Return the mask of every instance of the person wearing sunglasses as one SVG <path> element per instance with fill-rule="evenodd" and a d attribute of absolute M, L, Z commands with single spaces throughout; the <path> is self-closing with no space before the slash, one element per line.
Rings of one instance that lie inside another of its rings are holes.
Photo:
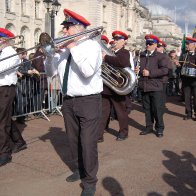
<path fill-rule="evenodd" d="M 116 139 L 118 141 L 122 141 L 128 138 L 128 122 L 127 101 L 127 96 L 123 95 L 119 95 L 113 91 L 108 87 L 104 84 L 102 95 L 102 120 L 100 126 L 99 138 L 98 142 L 103 142 L 104 138 L 103 137 L 105 128 L 107 127 L 108 121 L 109 116 L 111 111 L 111 108 L 114 108 L 119 124 L 119 132 Z M 112 33 L 113 41 L 114 39 L 113 46 L 113 50 L 116 56 L 110 56 L 103 53 L 103 59 L 106 63 L 115 68 L 115 67 L 120 68 L 130 67 L 130 55 L 129 51 L 125 48 L 126 40 L 128 39 L 128 35 L 126 33 L 117 30 Z"/>
<path fill-rule="evenodd" d="M 189 120 L 191 119 L 196 120 L 196 38 L 188 37 L 186 37 L 186 52 L 185 54 L 181 54 L 180 59 L 181 65 L 181 72 L 182 86 L 184 94 L 185 104 L 185 114 L 184 120 Z"/>
<path fill-rule="evenodd" d="M 164 111 L 163 85 L 163 77 L 168 74 L 168 58 L 163 54 L 157 51 L 157 45 L 159 42 L 159 38 L 153 34 L 149 34 L 145 36 L 146 46 L 146 50 L 140 53 L 140 68 L 136 66 L 135 72 L 139 74 L 140 77 L 138 83 L 139 86 L 142 91 L 143 109 L 144 107 L 146 128 L 140 132 L 140 135 L 146 135 L 152 133 L 156 134 L 157 137 L 163 137 L 164 125 L 163 117 Z M 155 131 L 154 133 L 154 129 L 155 127 Z"/>
<path fill-rule="evenodd" d="M 103 89 L 103 81 L 101 75 L 102 56 L 101 47 L 96 41 L 89 39 L 84 33 L 69 41 L 60 52 L 55 54 L 54 58 L 47 54 L 45 63 L 46 73 L 50 76 L 59 75 L 62 90 L 63 98 L 62 110 L 67 138 L 69 143 L 69 150 L 70 154 L 66 154 L 65 156 L 70 158 L 69 164 L 73 172 L 74 173 L 66 178 L 66 182 L 74 182 L 81 179 L 83 188 L 81 196 L 94 196 L 96 189 L 98 166 L 98 154 L 97 145 L 99 126 L 101 120 L 102 110 L 101 93 Z M 64 8 L 65 21 L 61 23 L 64 27 L 63 30 L 64 36 L 71 36 L 85 31 L 90 24 L 84 17 L 70 10 Z"/>

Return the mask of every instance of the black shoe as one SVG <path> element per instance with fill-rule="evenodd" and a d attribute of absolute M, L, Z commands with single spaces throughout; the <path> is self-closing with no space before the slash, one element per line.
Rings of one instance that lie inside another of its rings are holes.
<path fill-rule="evenodd" d="M 12 148 L 12 153 L 16 153 L 22 150 L 24 150 L 28 147 L 27 146 L 25 142 L 21 143 L 15 143 L 13 149 Z"/>
<path fill-rule="evenodd" d="M 158 138 L 162 138 L 163 137 L 163 133 L 157 132 L 156 135 Z"/>
<path fill-rule="evenodd" d="M 74 171 L 72 175 L 68 176 L 66 179 L 67 182 L 74 182 L 79 180 L 85 177 L 84 171 L 81 171 L 77 170 L 75 171 Z"/>
<path fill-rule="evenodd" d="M 190 116 L 186 116 L 182 119 L 185 120 L 189 120 L 193 118 Z"/>
<path fill-rule="evenodd" d="M 140 135 L 145 135 L 153 133 L 153 130 L 144 130 L 146 131 L 142 131 L 141 130 Z"/>
<path fill-rule="evenodd" d="M 121 133 L 119 133 L 116 139 L 116 141 L 123 141 L 127 139 L 128 137 L 128 135 L 124 135 L 121 131 Z"/>
<path fill-rule="evenodd" d="M 0 157 L 0 166 L 6 165 L 7 163 L 11 162 L 12 158 L 11 156 L 3 156 L 5 157 Z"/>
<path fill-rule="evenodd" d="M 100 138 L 100 140 L 99 138 L 97 142 L 100 143 L 104 142 L 104 138 Z"/>
<path fill-rule="evenodd" d="M 94 187 L 84 188 L 81 194 L 81 196 L 94 196 L 95 194 L 96 188 L 93 186 Z"/>

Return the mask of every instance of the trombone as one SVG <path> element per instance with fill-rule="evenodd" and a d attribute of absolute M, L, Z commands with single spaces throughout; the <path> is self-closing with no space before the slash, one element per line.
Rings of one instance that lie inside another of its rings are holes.
<path fill-rule="evenodd" d="M 0 59 L 0 62 L 18 55 L 23 53 L 34 49 L 40 47 L 48 54 L 56 52 L 55 51 L 55 47 L 57 47 L 59 45 L 64 45 L 79 36 L 88 34 L 89 33 L 93 33 L 86 39 L 90 39 L 94 37 L 95 37 L 102 32 L 103 28 L 101 25 L 100 27 L 98 27 L 81 32 L 70 36 L 63 37 L 57 38 L 53 40 L 48 34 L 44 32 L 42 33 L 41 34 L 39 38 L 39 44 L 38 44 L 35 46 L 25 50 L 19 53 L 14 54 L 9 56 L 2 59 Z M 11 38 L 9 39 L 13 39 L 15 38 Z"/>
<path fill-rule="evenodd" d="M 18 45 L 24 42 L 24 36 L 22 35 L 18 35 L 13 37 L 7 38 L 2 42 L 6 42 L 9 41 L 7 42 L 12 41 L 14 40 L 14 42 L 10 44 L 11 46 Z M 15 40 L 18 38 L 19 39 L 18 42 L 15 43 Z"/>
<path fill-rule="evenodd" d="M 103 27 L 101 26 L 99 27 L 98 27 L 81 32 L 70 36 L 62 37 L 57 38 L 53 40 L 48 34 L 44 32 L 40 34 L 39 41 L 39 43 L 33 47 L 30 48 L 18 53 L 8 56 L 4 58 L 0 59 L 0 62 L 18 55 L 23 53 L 34 49 L 40 47 L 43 49 L 44 54 L 54 55 L 56 48 L 59 45 L 64 45 L 79 36 L 89 34 L 87 33 L 92 33 L 84 40 L 89 39 L 91 39 L 100 35 L 103 29 Z M 0 74 L 4 74 L 4 73 L 13 69 L 15 69 L 21 65 L 23 63 L 21 63 L 14 66 L 4 70 L 0 72 Z M 9 38 L 10 40 L 14 39 L 20 36 L 15 36 L 17 37 Z M 42 56 L 38 56 L 39 59 Z M 24 41 L 24 36 L 23 39 Z"/>

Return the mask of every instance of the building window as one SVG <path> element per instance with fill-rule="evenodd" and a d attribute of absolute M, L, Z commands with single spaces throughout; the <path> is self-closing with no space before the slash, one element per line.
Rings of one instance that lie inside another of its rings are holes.
<path fill-rule="evenodd" d="M 21 31 L 21 35 L 24 37 L 24 41 L 21 45 L 21 47 L 26 48 L 27 42 L 27 37 L 28 39 L 27 34 L 28 34 L 27 27 L 23 26 L 25 27 L 22 27 Z"/>
<path fill-rule="evenodd" d="M 11 11 L 11 0 L 5 0 L 6 10 L 6 12 L 10 13 Z"/>
<path fill-rule="evenodd" d="M 39 44 L 39 39 L 41 32 L 41 30 L 40 29 L 36 29 L 34 35 L 34 40 L 35 44 L 34 42 L 35 45 Z"/>
<path fill-rule="evenodd" d="M 21 13 L 23 16 L 26 15 L 26 0 L 21 0 Z"/>
<path fill-rule="evenodd" d="M 35 3 L 35 18 L 39 18 L 39 11 L 40 1 L 36 0 Z"/>

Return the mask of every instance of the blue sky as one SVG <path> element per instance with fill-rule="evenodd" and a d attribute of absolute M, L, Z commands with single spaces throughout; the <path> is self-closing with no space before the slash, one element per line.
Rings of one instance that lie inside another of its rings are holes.
<path fill-rule="evenodd" d="M 192 33 L 196 24 L 196 0 L 140 0 L 140 2 L 141 4 L 153 9 L 153 11 L 155 14 L 159 12 L 164 13 L 165 13 L 171 17 L 172 17 L 174 21 L 176 18 L 176 23 L 181 27 L 184 32 L 185 28 L 185 20 L 188 27 L 189 32 Z M 175 11 L 176 9 L 176 13 Z"/>

